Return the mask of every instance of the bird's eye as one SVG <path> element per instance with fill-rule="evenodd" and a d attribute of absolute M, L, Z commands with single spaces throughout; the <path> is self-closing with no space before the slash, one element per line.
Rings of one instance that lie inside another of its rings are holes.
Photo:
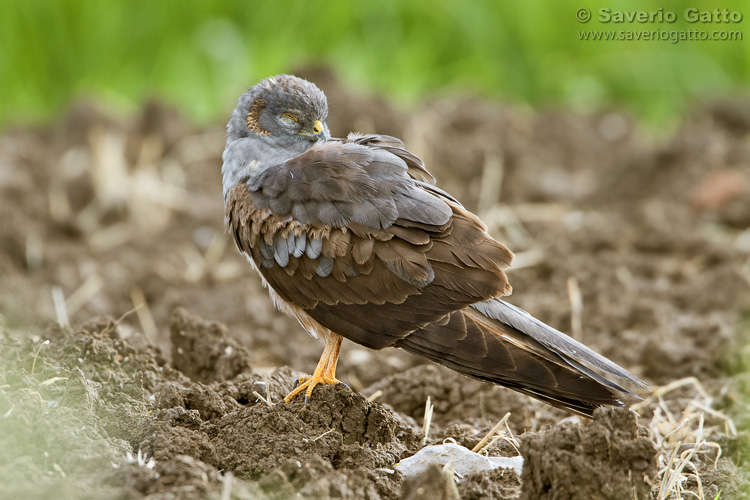
<path fill-rule="evenodd" d="M 292 121 L 297 122 L 299 121 L 297 117 L 294 115 L 290 113 L 284 113 L 283 112 L 282 117 Z"/>

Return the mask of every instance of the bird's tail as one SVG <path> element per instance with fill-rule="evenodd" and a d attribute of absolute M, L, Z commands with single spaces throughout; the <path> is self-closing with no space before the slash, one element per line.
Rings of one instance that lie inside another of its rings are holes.
<path fill-rule="evenodd" d="M 623 399 L 638 399 L 636 395 L 615 381 L 646 388 L 645 383 L 621 367 L 559 331 L 537 320 L 525 311 L 499 299 L 491 299 L 451 313 L 441 321 L 430 324 L 400 340 L 397 345 L 412 353 L 423 356 L 461 373 L 510 388 L 579 415 L 590 417 L 596 407 L 605 405 L 624 406 Z"/>

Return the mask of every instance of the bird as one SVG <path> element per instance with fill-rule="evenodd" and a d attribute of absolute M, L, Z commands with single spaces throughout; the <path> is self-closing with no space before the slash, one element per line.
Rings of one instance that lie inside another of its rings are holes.
<path fill-rule="evenodd" d="M 313 337 L 326 344 L 312 376 L 300 377 L 295 388 L 284 398 L 287 403 L 304 391 L 306 403 L 318 384 L 337 384 L 336 367 L 343 338 L 371 349 L 399 348 L 473 378 L 503 386 L 583 417 L 592 417 L 594 409 L 603 406 L 626 406 L 646 384 L 630 372 L 503 299 L 513 291 L 505 272 L 515 256 L 506 246 L 489 236 L 486 225 L 450 194 L 439 188 L 420 157 L 408 151 L 402 140 L 386 135 L 351 133 L 344 139 L 330 137 L 327 96 L 313 83 L 292 75 L 281 74 L 263 79 L 240 96 L 227 127 L 227 141 L 222 157 L 222 180 L 226 227 L 237 247 L 258 273 L 276 308 L 293 317 Z"/>

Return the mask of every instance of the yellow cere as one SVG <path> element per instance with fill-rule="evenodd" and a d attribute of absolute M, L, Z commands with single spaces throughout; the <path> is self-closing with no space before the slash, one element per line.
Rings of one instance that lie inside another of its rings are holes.
<path fill-rule="evenodd" d="M 316 120 L 313 127 L 313 131 L 315 134 L 319 134 L 323 130 L 323 126 L 320 120 Z"/>

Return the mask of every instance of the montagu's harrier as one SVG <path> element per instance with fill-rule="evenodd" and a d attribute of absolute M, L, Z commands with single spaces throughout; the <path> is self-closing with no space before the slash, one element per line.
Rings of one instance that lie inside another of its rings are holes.
<path fill-rule="evenodd" d="M 487 234 L 486 226 L 449 194 L 434 185 L 434 180 L 419 158 L 405 149 L 404 142 L 389 136 L 351 134 L 345 140 L 331 138 L 326 122 L 328 110 L 326 97 L 314 84 L 293 76 L 281 75 L 264 79 L 241 96 L 229 122 L 222 171 L 227 226 L 240 250 L 258 270 L 277 308 L 296 318 L 309 334 L 326 344 L 313 376 L 301 378 L 298 387 L 286 397 L 286 402 L 304 390 L 307 400 L 317 384 L 336 384 L 335 369 L 343 337 L 371 349 L 398 347 L 472 377 L 502 385 L 580 415 L 591 416 L 596 406 L 624 404 L 620 399 L 634 395 L 617 381 L 644 387 L 644 383 L 623 368 L 499 298 L 511 292 L 504 269 L 510 265 L 514 254 Z"/>

